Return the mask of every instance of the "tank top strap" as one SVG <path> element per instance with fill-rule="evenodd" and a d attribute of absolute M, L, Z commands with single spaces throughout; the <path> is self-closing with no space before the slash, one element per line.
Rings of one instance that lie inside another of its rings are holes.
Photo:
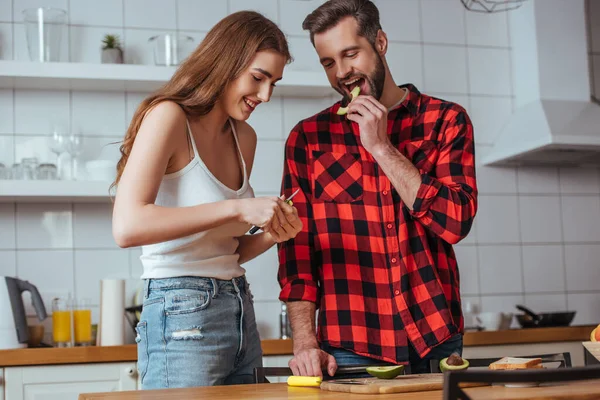
<path fill-rule="evenodd" d="M 242 153 L 237 134 L 234 121 L 231 120 L 233 119 L 229 119 L 229 121 L 232 131 L 233 135 L 236 145 L 243 170 L 243 175 L 244 183 L 247 179 L 247 170 L 245 161 Z"/>
<path fill-rule="evenodd" d="M 199 159 L 199 153 L 198 153 L 196 145 L 189 122 L 190 121 L 186 118 L 187 131 L 189 140 L 191 143 L 194 153 L 195 158 Z"/>

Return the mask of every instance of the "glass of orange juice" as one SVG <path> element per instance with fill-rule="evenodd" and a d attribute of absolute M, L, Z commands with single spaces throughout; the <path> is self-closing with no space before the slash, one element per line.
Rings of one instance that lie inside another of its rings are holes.
<path fill-rule="evenodd" d="M 56 347 L 71 347 L 71 311 L 69 301 L 63 298 L 54 298 L 52 301 L 52 312 L 53 334 L 53 340 Z"/>
<path fill-rule="evenodd" d="M 90 299 L 84 298 L 77 300 L 74 311 L 74 341 L 76 346 L 88 346 L 92 344 L 92 331 Z"/>

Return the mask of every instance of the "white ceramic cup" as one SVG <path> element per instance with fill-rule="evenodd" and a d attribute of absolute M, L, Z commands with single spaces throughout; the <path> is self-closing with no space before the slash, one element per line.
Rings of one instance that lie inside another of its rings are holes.
<path fill-rule="evenodd" d="M 509 329 L 512 322 L 513 315 L 511 313 L 493 312 L 483 312 L 478 314 L 475 318 L 478 325 L 489 331 L 504 330 Z"/>

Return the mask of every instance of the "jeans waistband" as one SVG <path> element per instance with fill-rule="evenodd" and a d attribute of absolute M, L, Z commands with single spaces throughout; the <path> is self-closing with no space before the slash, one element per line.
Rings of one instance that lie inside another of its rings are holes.
<path fill-rule="evenodd" d="M 166 290 L 185 289 L 206 290 L 210 291 L 215 295 L 221 292 L 247 292 L 247 281 L 245 275 L 228 280 L 224 280 L 213 278 L 189 276 L 144 280 L 144 298 L 147 298 L 149 293 L 154 290 Z"/>

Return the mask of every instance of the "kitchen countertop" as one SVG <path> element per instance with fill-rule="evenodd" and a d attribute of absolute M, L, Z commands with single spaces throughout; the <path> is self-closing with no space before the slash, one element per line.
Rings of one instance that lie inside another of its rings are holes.
<path fill-rule="evenodd" d="M 145 390 L 89 394 L 79 394 L 79 400 L 148 400 L 174 398 L 181 400 L 212 399 L 295 399 L 301 400 L 320 399 L 364 400 L 387 399 L 422 400 L 442 400 L 444 393 L 440 390 L 422 392 L 383 394 L 360 394 L 324 391 L 317 388 L 289 387 L 284 383 L 273 383 L 269 384 L 258 384 L 227 386 L 218 386 L 178 389 L 156 390 Z M 557 386 L 518 388 L 507 388 L 503 386 L 490 386 L 463 389 L 471 399 L 543 399 L 547 400 L 556 399 L 587 399 L 600 397 L 600 380 L 574 382 Z"/>
<path fill-rule="evenodd" d="M 121 346 L 61 348 L 40 348 L 0 350 L 0 367 L 68 364 L 114 362 L 128 362 L 137 360 L 137 350 L 136 345 L 125 345 Z M 571 326 L 573 327 L 519 329 L 500 331 L 466 332 L 464 338 L 464 347 L 536 343 L 579 341 L 587 341 L 594 326 Z M 262 340 L 263 355 L 268 356 L 292 354 L 292 340 L 270 339 L 272 340 Z"/>

